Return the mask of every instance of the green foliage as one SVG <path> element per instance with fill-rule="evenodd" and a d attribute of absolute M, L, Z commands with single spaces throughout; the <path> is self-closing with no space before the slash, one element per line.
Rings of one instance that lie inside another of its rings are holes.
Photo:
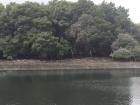
<path fill-rule="evenodd" d="M 18 36 L 16 36 L 12 38 L 8 36 L 6 38 L 2 40 L 1 38 L 1 42 L 2 41 L 0 44 L 2 52 L 4 58 L 11 59 L 16 58 L 18 55 L 20 51 L 20 46 L 19 39 L 16 37 Z"/>
<path fill-rule="evenodd" d="M 1 37 L 0 42 L 0 58 L 4 57 L 3 56 L 3 51 L 5 47 L 6 43 L 5 39 L 2 39 Z"/>
<path fill-rule="evenodd" d="M 30 2 L 26 2 L 21 4 L 13 3 L 8 4 L 5 6 L 2 4 L 0 4 L 0 58 L 12 59 L 17 58 L 40 58 L 55 59 L 64 57 L 79 56 L 109 56 L 111 52 L 123 48 L 130 49 L 134 54 L 138 55 L 138 48 L 134 47 L 140 44 L 137 43 L 140 42 L 140 29 L 139 25 L 134 24 L 129 18 L 128 10 L 122 7 L 115 7 L 114 3 L 101 2 L 103 3 L 96 5 L 90 0 L 80 0 L 76 2 L 71 2 L 63 0 L 53 0 L 46 4 L 42 4 Z M 121 33 L 129 33 L 127 34 L 119 34 Z"/>
<path fill-rule="evenodd" d="M 138 45 L 138 43 L 131 35 L 127 34 L 119 34 L 117 39 L 113 42 L 112 47 L 113 50 L 118 50 L 120 48 L 124 48 L 131 49 Z"/>
<path fill-rule="evenodd" d="M 93 32 L 94 32 L 93 28 L 95 27 L 91 26 L 94 24 L 94 20 L 92 16 L 87 14 L 83 14 L 78 20 L 76 23 L 72 24 L 69 30 L 68 35 L 69 39 L 72 39 L 73 43 L 72 43 L 74 47 L 75 52 L 73 52 L 82 56 L 89 55 L 91 49 L 90 46 L 90 37 L 92 33 Z"/>
<path fill-rule="evenodd" d="M 63 37 L 66 29 L 68 28 L 71 22 L 72 16 L 72 14 L 73 4 L 75 4 L 64 0 L 59 0 L 61 1 L 57 0 L 52 0 L 51 2 L 50 0 L 48 7 L 47 5 L 47 10 L 49 14 L 50 21 L 52 22 L 53 31 L 53 35 L 54 35 L 60 38 L 61 37 Z"/>
<path fill-rule="evenodd" d="M 47 32 L 42 32 L 40 33 L 34 34 L 35 37 L 32 43 L 32 45 L 31 50 L 33 54 L 39 54 L 37 55 L 41 57 L 39 58 L 57 58 L 59 56 L 61 57 L 68 54 L 70 49 L 71 48 L 69 44 L 66 40 L 62 39 L 61 38 L 59 42 L 59 39 L 56 37 L 52 36 L 52 34 Z"/>
<path fill-rule="evenodd" d="M 135 60 L 140 60 L 140 46 L 136 46 L 131 50 L 132 56 L 132 58 Z"/>
<path fill-rule="evenodd" d="M 111 57 L 116 60 L 130 60 L 132 56 L 131 51 L 127 49 L 123 48 L 121 48 L 115 51 L 111 54 Z"/>

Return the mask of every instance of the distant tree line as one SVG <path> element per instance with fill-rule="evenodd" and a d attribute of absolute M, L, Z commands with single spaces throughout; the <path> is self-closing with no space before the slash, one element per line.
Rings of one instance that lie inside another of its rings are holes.
<path fill-rule="evenodd" d="M 134 24 L 129 17 L 128 10 L 120 6 L 116 8 L 114 3 L 101 2 L 103 3 L 96 5 L 92 1 L 88 0 L 80 0 L 77 2 L 71 2 L 63 0 L 54 0 L 46 4 L 42 4 L 30 2 L 26 2 L 21 4 L 11 3 L 6 5 L 0 4 L 0 58 L 5 59 L 35 58 L 38 59 L 58 59 L 72 57 L 88 57 L 92 56 L 93 57 L 98 56 L 102 57 L 106 56 L 107 57 L 111 56 L 114 59 L 131 59 L 140 58 L 140 45 L 139 47 L 140 39 L 140 27 L 138 24 Z"/>

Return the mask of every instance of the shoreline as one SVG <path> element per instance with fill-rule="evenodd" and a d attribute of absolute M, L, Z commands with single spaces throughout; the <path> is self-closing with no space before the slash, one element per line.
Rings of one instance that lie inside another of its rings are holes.
<path fill-rule="evenodd" d="M 60 69 L 67 70 L 72 70 L 76 69 L 78 70 L 83 69 L 81 70 L 96 69 L 130 69 L 128 68 L 132 69 L 132 68 L 136 69 L 140 69 L 140 62 L 128 61 L 126 62 L 125 60 L 124 62 L 120 61 L 115 61 L 109 58 L 79 58 L 81 59 L 76 58 L 75 59 L 71 59 L 57 60 L 52 61 L 44 60 L 26 60 L 28 59 L 22 60 L 10 60 L 12 61 L 4 60 L 0 60 L 0 71 L 7 70 L 62 70 Z"/>
<path fill-rule="evenodd" d="M 136 76 L 140 76 L 140 62 L 131 62 L 133 61 L 127 62 L 113 61 L 112 59 L 108 58 L 82 58 L 78 59 L 70 59 L 60 60 L 50 61 L 32 60 L 11 60 L 13 61 L 4 60 L 6 61 L 0 60 L 0 77 L 11 76 L 65 76 L 79 77 L 83 76 L 90 77 L 98 76 L 96 75 L 103 77 L 103 76 L 112 77 L 123 77 Z"/>

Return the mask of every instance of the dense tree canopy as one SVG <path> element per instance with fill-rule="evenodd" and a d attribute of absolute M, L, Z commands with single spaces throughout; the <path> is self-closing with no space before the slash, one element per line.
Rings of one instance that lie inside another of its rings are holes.
<path fill-rule="evenodd" d="M 116 7 L 114 3 L 109 3 L 103 2 L 98 5 L 94 4 L 91 0 L 80 0 L 77 2 L 70 2 L 63 0 L 57 1 L 59 0 L 53 0 L 46 4 L 42 4 L 31 2 L 27 2 L 20 4 L 15 3 L 11 3 L 5 6 L 2 4 L 0 4 L 0 58 L 12 59 L 15 58 L 32 58 L 55 59 L 59 59 L 65 57 L 73 57 L 78 56 L 82 57 L 89 56 L 109 56 L 112 52 L 119 51 L 123 52 L 124 51 L 131 50 L 127 47 L 135 48 L 132 52 L 136 51 L 139 52 L 139 47 L 136 48 L 135 46 L 139 46 L 140 38 L 140 26 L 133 23 L 129 17 L 128 10 L 122 7 Z M 122 48 L 127 49 L 122 51 Z"/>

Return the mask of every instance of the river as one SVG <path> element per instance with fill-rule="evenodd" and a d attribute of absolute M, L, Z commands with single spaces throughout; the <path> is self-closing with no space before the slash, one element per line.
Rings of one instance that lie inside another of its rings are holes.
<path fill-rule="evenodd" d="M 140 105 L 140 77 L 138 76 L 123 77 L 101 76 L 94 76 L 90 75 L 89 77 L 87 76 L 79 76 L 81 77 L 73 76 L 43 76 L 39 75 L 29 76 L 23 75 L 25 76 L 1 76 L 0 79 L 0 105 Z"/>

